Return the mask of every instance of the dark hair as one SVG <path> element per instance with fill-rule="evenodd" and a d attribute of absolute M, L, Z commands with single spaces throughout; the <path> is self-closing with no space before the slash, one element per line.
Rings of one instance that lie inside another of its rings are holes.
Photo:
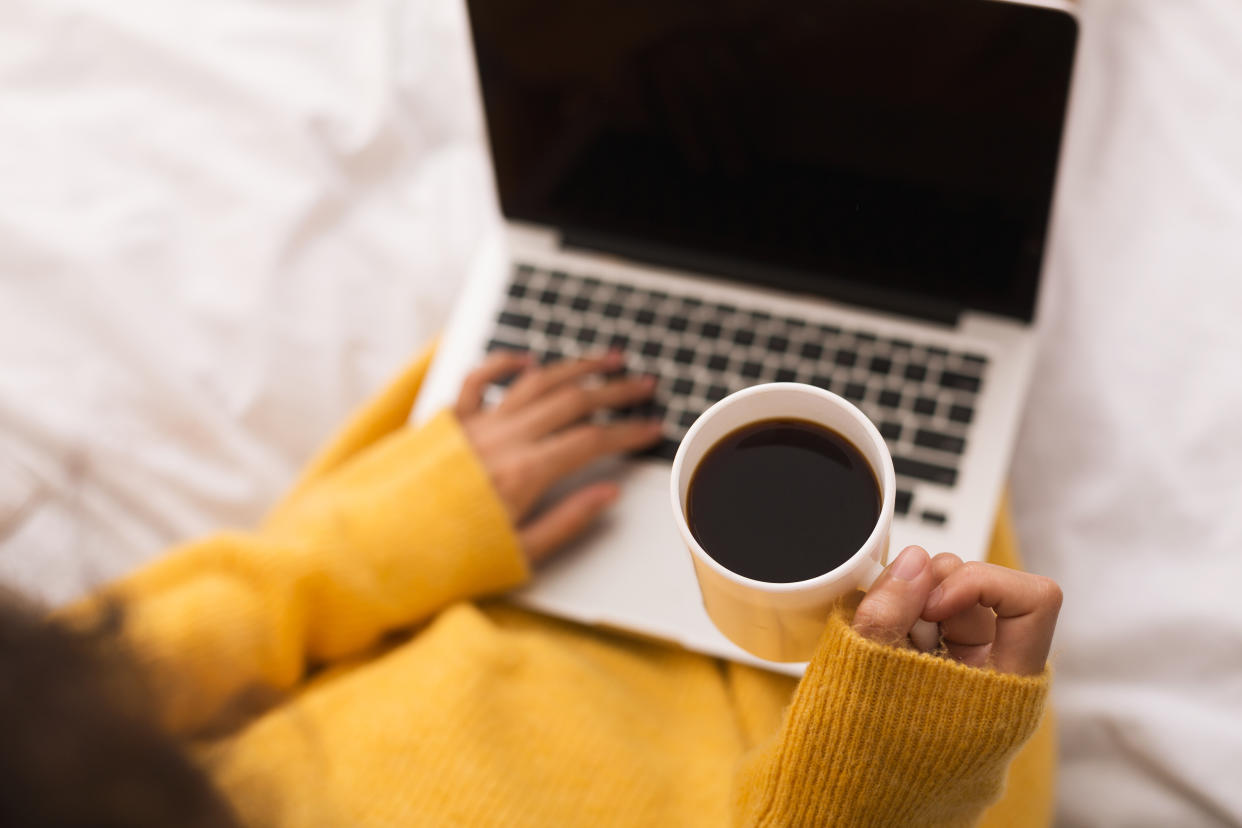
<path fill-rule="evenodd" d="M 160 729 L 149 714 L 148 693 L 141 676 L 115 642 L 121 611 L 113 607 L 90 630 L 75 630 L 54 621 L 11 593 L 0 589 L 0 794 L 0 824 L 33 828 L 83 826 L 98 828 L 139 828 L 171 826 L 210 828 L 239 825 L 230 808 L 177 742 Z"/>

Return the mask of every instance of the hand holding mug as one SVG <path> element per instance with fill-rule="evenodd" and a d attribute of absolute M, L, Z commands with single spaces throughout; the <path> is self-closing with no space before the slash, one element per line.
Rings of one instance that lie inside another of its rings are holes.
<path fill-rule="evenodd" d="M 921 547 L 907 547 L 878 579 L 859 604 L 852 627 L 862 636 L 886 644 L 910 648 L 909 632 L 919 619 L 939 624 L 941 637 L 948 656 L 970 666 L 989 666 L 1000 672 L 1035 676 L 1044 670 L 1062 598 L 1061 590 L 1051 579 L 977 561 L 967 563 L 947 552 L 930 559 Z"/>

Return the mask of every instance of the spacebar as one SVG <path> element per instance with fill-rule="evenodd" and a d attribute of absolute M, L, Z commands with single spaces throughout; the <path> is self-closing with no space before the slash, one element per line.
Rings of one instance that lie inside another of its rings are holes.
<path fill-rule="evenodd" d="M 948 486 L 955 485 L 958 470 L 951 468 L 937 465 L 907 458 L 893 456 L 895 474 Z"/>

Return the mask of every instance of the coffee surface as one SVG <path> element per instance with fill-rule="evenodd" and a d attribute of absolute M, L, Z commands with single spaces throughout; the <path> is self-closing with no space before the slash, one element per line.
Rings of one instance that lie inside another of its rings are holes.
<path fill-rule="evenodd" d="M 749 424 L 726 435 L 711 448 L 693 473 L 687 495 L 687 521 L 694 537 L 712 558 L 735 573 L 760 581 L 782 583 L 807 580 L 832 570 L 859 550 L 877 524 L 880 508 L 880 491 L 874 472 L 859 450 L 844 437 L 814 422 L 792 419 L 772 419 Z"/>

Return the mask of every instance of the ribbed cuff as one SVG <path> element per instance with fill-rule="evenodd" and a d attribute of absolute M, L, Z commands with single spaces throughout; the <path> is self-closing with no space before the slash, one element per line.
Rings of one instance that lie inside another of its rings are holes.
<path fill-rule="evenodd" d="M 289 539 L 323 559 L 335 573 L 329 594 L 349 584 L 380 601 L 390 624 L 410 623 L 453 602 L 510 589 L 529 578 L 529 568 L 504 504 L 500 501 L 488 475 L 454 416 L 446 409 L 417 429 L 403 429 L 382 439 L 307 490 L 265 527 L 268 537 Z M 346 629 L 339 629 L 342 640 L 353 638 Z M 332 558 L 348 565 L 331 567 Z"/>
<path fill-rule="evenodd" d="M 799 687 L 774 753 L 756 769 L 749 810 L 759 825 L 968 825 L 1001 793 L 1008 762 L 1039 725 L 1049 689 L 1049 676 L 1021 677 L 966 666 L 934 656 L 878 644 L 855 635 L 843 610 L 831 618 L 816 654 Z"/>

